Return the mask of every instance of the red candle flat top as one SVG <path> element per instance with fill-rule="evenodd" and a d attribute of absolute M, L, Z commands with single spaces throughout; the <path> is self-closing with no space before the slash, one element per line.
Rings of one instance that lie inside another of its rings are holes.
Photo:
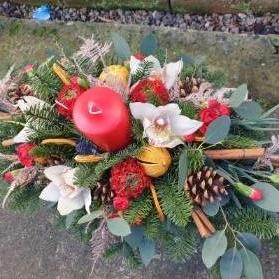
<path fill-rule="evenodd" d="M 129 121 L 129 116 L 126 105 L 124 103 L 120 95 L 112 90 L 106 87 L 95 87 L 88 90 L 81 95 L 76 102 L 74 107 L 73 114 L 73 118 L 75 123 L 82 132 L 87 133 L 98 135 L 103 134 L 110 131 L 115 127 L 121 122 L 125 122 Z"/>

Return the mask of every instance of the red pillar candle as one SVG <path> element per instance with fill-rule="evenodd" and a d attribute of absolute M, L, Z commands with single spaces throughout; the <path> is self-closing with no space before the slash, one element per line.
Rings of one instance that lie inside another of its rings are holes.
<path fill-rule="evenodd" d="M 131 138 L 130 127 L 130 117 L 128 109 L 119 94 L 112 90 L 106 87 L 94 87 L 85 92 L 76 100 L 73 111 L 73 120 L 76 126 L 87 138 L 93 142 L 103 150 L 110 152 L 120 150 L 129 144 Z"/>

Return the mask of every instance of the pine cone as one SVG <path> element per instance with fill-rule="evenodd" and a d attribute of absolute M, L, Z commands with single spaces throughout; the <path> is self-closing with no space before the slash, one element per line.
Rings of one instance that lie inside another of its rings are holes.
<path fill-rule="evenodd" d="M 186 77 L 186 79 L 185 80 L 181 82 L 181 97 L 184 97 L 193 93 L 196 93 L 199 89 L 200 83 L 201 85 L 201 80 L 199 79 Z"/>
<path fill-rule="evenodd" d="M 201 171 L 189 175 L 185 183 L 184 188 L 190 195 L 194 203 L 204 206 L 208 203 L 213 202 L 217 199 L 221 200 L 223 195 L 229 195 L 226 189 L 226 185 L 224 185 L 225 179 L 217 173 L 217 171 L 210 167 L 204 166 Z"/>
<path fill-rule="evenodd" d="M 8 99 L 12 104 L 16 104 L 18 100 L 24 96 L 28 96 L 33 95 L 33 92 L 31 88 L 28 84 L 22 84 L 20 85 L 15 87 L 10 90 L 7 94 Z"/>
<path fill-rule="evenodd" d="M 103 204 L 106 204 L 111 203 L 114 197 L 114 193 L 111 189 L 109 184 L 99 182 L 96 188 L 93 190 L 92 195 L 92 199 L 95 201 L 99 201 Z"/>

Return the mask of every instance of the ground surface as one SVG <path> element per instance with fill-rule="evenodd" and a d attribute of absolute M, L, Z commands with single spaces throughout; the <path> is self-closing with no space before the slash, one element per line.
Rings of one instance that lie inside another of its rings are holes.
<path fill-rule="evenodd" d="M 94 275 L 91 275 L 90 247 L 76 240 L 66 232 L 55 230 L 49 222 L 49 215 L 44 211 L 40 212 L 32 216 L 21 215 L 12 213 L 1 209 L 0 212 L 0 279 L 85 279 L 89 278 L 100 279 L 170 279 L 208 279 L 212 278 L 207 272 L 199 259 L 195 259 L 188 263 L 179 265 L 171 263 L 164 259 L 157 259 L 152 262 L 148 268 L 135 270 L 131 269 L 120 259 L 115 259 L 109 263 L 98 262 Z M 264 267 L 265 275 L 265 279 L 278 279 L 279 270 L 278 265 L 278 242 L 271 245 L 266 245 L 262 254 L 262 260 Z"/>

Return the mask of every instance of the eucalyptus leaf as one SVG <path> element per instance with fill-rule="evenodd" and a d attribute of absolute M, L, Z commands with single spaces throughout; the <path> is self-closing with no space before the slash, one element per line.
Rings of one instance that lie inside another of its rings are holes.
<path fill-rule="evenodd" d="M 155 254 L 155 243 L 153 240 L 145 239 L 140 243 L 139 247 L 139 252 L 143 263 L 144 263 L 145 266 L 147 266 L 153 258 Z"/>
<path fill-rule="evenodd" d="M 248 91 L 247 84 L 243 84 L 236 88 L 235 90 L 231 95 L 229 99 L 230 106 L 234 108 L 238 107 L 240 105 L 247 99 L 248 95 Z"/>
<path fill-rule="evenodd" d="M 124 61 L 130 59 L 131 53 L 130 47 L 129 46 L 126 40 L 121 36 L 117 33 L 113 32 L 111 35 L 112 40 L 115 51 L 118 57 Z"/>
<path fill-rule="evenodd" d="M 120 236 L 124 237 L 129 235 L 131 232 L 130 226 L 129 225 L 126 220 L 125 220 L 122 218 L 113 218 L 107 220 L 107 225 L 108 229 L 113 235 Z"/>
<path fill-rule="evenodd" d="M 221 278 L 224 279 L 240 279 L 242 274 L 243 266 L 241 255 L 239 251 L 234 247 L 227 250 L 225 254 L 221 257 L 220 264 L 220 270 Z"/>
<path fill-rule="evenodd" d="M 243 102 L 241 105 L 234 109 L 237 114 L 242 118 L 248 120 L 258 120 L 261 116 L 263 111 L 261 107 L 257 102 L 253 101 L 245 101 L 247 102 Z"/>
<path fill-rule="evenodd" d="M 220 256 L 222 256 L 225 252 L 227 248 L 227 240 L 224 229 L 223 231 L 217 231 L 211 236 L 207 238 L 204 242 L 202 249 L 202 257 L 203 261 L 207 268 L 211 268 L 216 262 Z"/>
<path fill-rule="evenodd" d="M 263 273 L 262 266 L 259 259 L 258 258 L 254 253 L 247 249 L 242 248 L 240 251 L 243 263 L 243 271 L 245 278 L 246 279 L 263 279 Z"/>
<path fill-rule="evenodd" d="M 90 222 L 97 218 L 101 217 L 103 215 L 103 211 L 101 210 L 98 210 L 94 211 L 89 214 L 87 214 L 83 216 L 78 220 L 78 224 L 82 224 Z"/>
<path fill-rule="evenodd" d="M 209 216 L 214 216 L 218 213 L 220 206 L 220 202 L 217 200 L 211 203 L 207 203 L 207 205 L 205 206 L 203 206 L 202 210 Z"/>
<path fill-rule="evenodd" d="M 254 234 L 250 233 L 242 232 L 243 233 L 238 233 L 237 237 L 246 248 L 250 250 L 256 254 L 259 254 L 261 249 L 261 243 L 259 239 Z"/>
<path fill-rule="evenodd" d="M 220 142 L 226 138 L 229 132 L 231 124 L 231 120 L 230 117 L 226 116 L 221 116 L 211 123 L 208 127 L 205 135 L 205 139 L 204 141 L 209 144 L 215 144 L 219 142 Z"/>
<path fill-rule="evenodd" d="M 271 184 L 263 182 L 258 182 L 253 185 L 253 187 L 262 191 L 263 196 L 262 200 L 258 201 L 255 201 L 254 204 L 263 209 L 269 211 L 275 212 L 279 212 L 279 191 L 274 187 Z"/>
<path fill-rule="evenodd" d="M 140 245 L 144 238 L 144 232 L 142 227 L 140 226 L 138 227 L 132 227 L 131 230 L 131 234 L 130 234 L 123 239 L 134 249 L 137 249 Z"/>
<path fill-rule="evenodd" d="M 140 51 L 146 56 L 151 55 L 155 53 L 158 47 L 157 39 L 156 38 L 152 33 L 150 33 L 142 39 L 140 46 Z"/>
<path fill-rule="evenodd" d="M 188 163 L 187 154 L 185 150 L 184 149 L 180 155 L 179 160 L 178 177 L 178 185 L 179 189 L 183 189 L 188 172 L 187 170 L 188 168 Z"/>

